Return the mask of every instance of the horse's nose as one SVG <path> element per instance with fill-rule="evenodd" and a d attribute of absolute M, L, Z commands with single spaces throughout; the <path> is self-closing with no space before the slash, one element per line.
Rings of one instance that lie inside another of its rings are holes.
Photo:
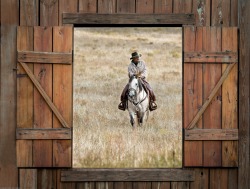
<path fill-rule="evenodd" d="M 130 97 L 134 96 L 134 94 L 135 96 L 134 91 L 130 91 L 129 94 Z"/>

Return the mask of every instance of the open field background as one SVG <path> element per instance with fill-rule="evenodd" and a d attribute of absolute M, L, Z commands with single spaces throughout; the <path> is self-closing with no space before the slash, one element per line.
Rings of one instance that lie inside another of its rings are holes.
<path fill-rule="evenodd" d="M 74 97 L 73 101 L 74 109 L 73 122 L 74 126 L 73 137 L 73 167 L 110 168 L 148 168 L 181 167 L 182 154 L 181 150 L 182 146 L 182 136 L 181 132 L 182 126 L 182 110 L 181 106 L 182 102 L 182 39 L 181 28 L 161 28 L 157 27 L 145 28 L 136 27 L 130 28 L 75 28 L 74 41 Z M 148 121 L 144 126 L 133 130 L 130 125 L 128 112 L 120 111 L 117 107 L 120 101 L 120 95 L 124 87 L 128 81 L 127 71 L 127 67 L 130 62 L 129 58 L 133 50 L 137 50 L 142 54 L 142 58 L 146 63 L 148 71 L 148 80 L 155 92 L 157 100 L 158 109 L 150 113 Z"/>

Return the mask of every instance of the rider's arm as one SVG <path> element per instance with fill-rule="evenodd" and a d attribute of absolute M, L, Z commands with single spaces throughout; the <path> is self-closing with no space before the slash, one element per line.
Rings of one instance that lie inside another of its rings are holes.
<path fill-rule="evenodd" d="M 129 78 L 133 76 L 134 75 L 136 75 L 136 73 L 135 73 L 133 68 L 131 64 L 129 64 L 128 69 L 128 76 Z"/>
<path fill-rule="evenodd" d="M 142 70 L 140 74 L 143 79 L 143 77 L 146 78 L 147 76 L 147 69 L 145 63 L 146 62 L 142 62 Z"/>

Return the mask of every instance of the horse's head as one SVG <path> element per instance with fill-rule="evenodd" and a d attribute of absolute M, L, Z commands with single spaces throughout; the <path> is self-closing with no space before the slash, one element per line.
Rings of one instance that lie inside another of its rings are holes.
<path fill-rule="evenodd" d="M 129 94 L 128 92 L 129 97 L 133 98 L 137 96 L 137 95 L 142 89 L 142 85 L 140 79 L 135 76 L 131 76 L 133 77 L 130 77 L 129 82 Z"/>

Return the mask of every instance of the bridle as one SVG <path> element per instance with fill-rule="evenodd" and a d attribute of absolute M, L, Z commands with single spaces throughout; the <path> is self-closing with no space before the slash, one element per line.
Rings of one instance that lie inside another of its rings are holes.
<path fill-rule="evenodd" d="M 145 100 L 147 97 L 148 96 L 146 92 L 144 93 L 146 94 L 145 97 L 143 99 L 137 102 L 133 101 L 135 100 L 133 99 L 128 95 L 128 99 L 133 105 L 137 107 L 137 105 L 141 104 L 144 100 L 145 102 Z M 133 88 L 131 88 L 127 91 L 130 93 L 130 91 L 134 91 L 135 93 L 135 99 L 137 96 L 137 90 Z M 139 87 L 138 85 L 137 87 Z"/>

